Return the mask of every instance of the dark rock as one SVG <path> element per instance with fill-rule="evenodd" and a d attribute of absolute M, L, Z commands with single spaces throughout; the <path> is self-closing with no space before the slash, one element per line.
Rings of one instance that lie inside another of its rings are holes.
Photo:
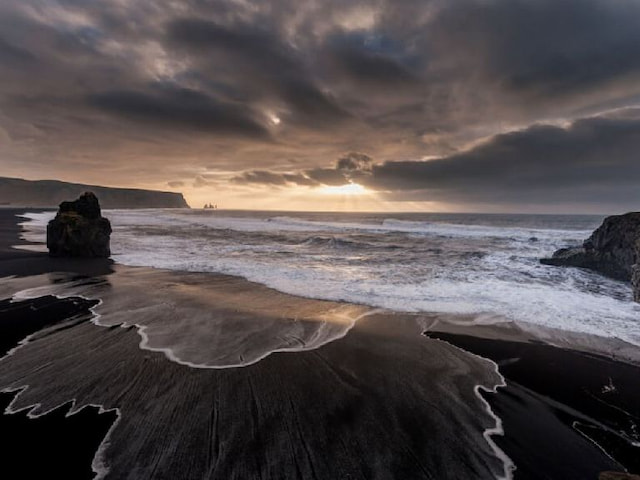
<path fill-rule="evenodd" d="M 551 258 L 544 258 L 540 260 L 541 263 L 556 266 L 569 266 L 591 268 L 587 266 L 589 259 L 585 248 L 581 247 L 571 247 L 569 248 L 563 248 L 556 251 Z"/>
<path fill-rule="evenodd" d="M 631 281 L 633 267 L 637 261 L 636 244 L 640 236 L 640 211 L 616 216 L 607 217 L 599 228 L 583 244 L 588 253 L 599 265 L 599 270 L 604 274 L 623 281 Z"/>
<path fill-rule="evenodd" d="M 66 201 L 61 203 L 56 217 L 50 221 L 47 227 L 47 245 L 50 255 L 56 257 L 110 257 L 110 235 L 112 230 L 109 220 L 101 216 L 101 210 L 97 197 L 91 192 L 86 192 L 73 202 Z"/>
<path fill-rule="evenodd" d="M 74 201 L 64 201 L 59 206 L 59 213 L 75 213 L 88 219 L 95 219 L 101 217 L 101 209 L 97 197 L 91 192 L 86 192 Z"/>
<path fill-rule="evenodd" d="M 640 211 L 625 214 L 607 217 L 588 239 L 584 241 L 582 247 L 563 248 L 555 252 L 552 257 L 539 260 L 544 264 L 559 266 L 570 266 L 591 269 L 611 278 L 633 283 L 635 301 L 640 301 L 640 248 Z"/>

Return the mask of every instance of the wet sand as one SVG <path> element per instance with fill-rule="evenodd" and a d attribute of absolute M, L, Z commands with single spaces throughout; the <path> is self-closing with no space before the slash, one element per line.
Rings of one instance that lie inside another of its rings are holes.
<path fill-rule="evenodd" d="M 633 446 L 631 442 L 639 442 L 637 427 L 640 422 L 640 389 L 637 384 L 640 370 L 637 366 L 616 361 L 604 356 L 533 342 L 522 335 L 518 341 L 495 341 L 470 335 L 430 332 L 428 337 L 441 339 L 464 349 L 495 361 L 508 384 L 496 394 L 485 394 L 495 413 L 503 420 L 505 431 L 517 431 L 519 435 L 508 435 L 496 438 L 496 443 L 507 452 L 519 459 L 517 478 L 529 479 L 546 478 L 540 476 L 539 465 L 548 464 L 547 478 L 595 478 L 599 465 L 591 465 L 591 457 L 584 457 L 579 461 L 579 443 L 595 442 L 619 463 L 632 472 L 640 472 L 640 445 Z M 585 438 L 575 439 L 575 431 L 582 433 Z"/>
<path fill-rule="evenodd" d="M 13 472 L 17 478 L 64 478 L 71 479 L 92 478 L 91 462 L 106 434 L 117 418 L 115 412 L 100 413 L 97 407 L 89 407 L 70 417 L 65 417 L 72 405 L 68 402 L 38 419 L 29 418 L 26 410 L 12 415 L 0 415 L 0 435 L 3 444 L 2 459 L 2 471 Z M 97 303 L 79 298 L 59 299 L 49 295 L 32 301 L 12 303 L 7 300 L 0 301 L 0 356 L 4 356 L 22 340 L 44 329 L 54 332 L 58 328 L 68 328 L 78 323 L 89 321 L 92 315 L 88 309 Z M 4 411 L 15 398 L 15 393 L 0 393 L 0 411 Z"/>
<path fill-rule="evenodd" d="M 474 338 L 469 342 L 463 335 L 440 333 L 441 340 L 422 336 L 430 316 L 400 315 L 357 306 L 297 298 L 233 277 L 132 268 L 105 264 L 53 263 L 43 254 L 19 252 L 14 258 L 6 245 L 0 247 L 0 277 L 0 292 L 6 297 L 35 287 L 16 304 L 29 310 L 49 292 L 69 296 L 61 321 L 43 321 L 40 317 L 54 318 L 53 310 L 35 318 L 23 315 L 34 331 L 28 342 L 0 360 L 0 390 L 26 389 L 13 398 L 9 411 L 32 407 L 31 416 L 51 417 L 48 411 L 75 399 L 72 412 L 84 405 L 98 405 L 110 411 L 86 419 L 85 426 L 95 434 L 104 434 L 104 419 L 110 419 L 111 430 L 94 458 L 79 452 L 75 459 L 105 478 L 229 479 L 336 478 L 419 479 L 495 478 L 509 473 L 509 462 L 494 441 L 518 467 L 514 478 L 596 478 L 601 470 L 635 469 L 632 458 L 610 443 L 608 454 L 572 426 L 571 417 L 607 425 L 620 419 L 595 401 L 583 412 L 578 393 L 601 382 L 591 363 L 575 365 L 555 384 L 551 403 L 543 379 L 549 376 L 550 364 L 565 363 L 565 350 L 551 347 L 536 355 L 522 353 L 517 371 L 502 356 L 522 349 L 523 342 Z M 494 363 L 473 353 L 496 360 L 509 385 L 484 395 L 504 422 L 505 436 L 487 434 L 496 427 L 496 418 L 476 390 L 479 384 L 490 391 L 503 382 Z M 618 386 L 637 377 L 638 367 L 610 360 Z M 84 305 L 77 295 L 103 301 L 84 316 L 71 309 Z M 618 387 L 620 398 L 633 405 L 637 394 Z M 73 417 L 60 417 L 50 429 L 63 429 Z M 0 210 L 0 225 L 16 222 Z M 0 311 L 0 334 L 9 323 Z M 571 376 L 573 367 L 586 370 L 584 376 Z M 3 235 L 2 242 L 17 243 L 17 238 Z M 1 421 L 19 414 L 0 415 Z M 241 357 L 229 352 L 247 352 Z"/>

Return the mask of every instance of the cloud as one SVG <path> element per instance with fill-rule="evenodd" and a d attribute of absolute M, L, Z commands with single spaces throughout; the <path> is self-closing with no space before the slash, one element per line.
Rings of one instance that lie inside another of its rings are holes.
<path fill-rule="evenodd" d="M 202 175 L 197 175 L 194 180 L 193 184 L 191 185 L 195 188 L 201 188 L 211 186 L 213 183 L 206 178 Z"/>
<path fill-rule="evenodd" d="M 195 90 L 169 87 L 162 87 L 152 94 L 133 91 L 110 91 L 91 95 L 87 98 L 89 104 L 109 113 L 128 119 L 143 121 L 153 124 L 166 125 L 176 128 L 186 128 L 198 131 L 219 132 L 263 138 L 269 137 L 268 131 L 253 116 L 250 110 L 241 106 L 226 102 L 222 102 Z"/>
<path fill-rule="evenodd" d="M 33 62 L 36 60 L 35 56 L 30 52 L 16 45 L 9 43 L 0 36 L 0 58 L 3 63 L 9 63 L 19 68 L 20 67 Z"/>
<path fill-rule="evenodd" d="M 276 32 L 265 29 L 261 24 L 239 22 L 226 25 L 213 21 L 196 18 L 181 18 L 169 21 L 166 28 L 166 38 L 170 44 L 184 48 L 188 51 L 206 55 L 214 53 L 226 55 L 233 58 L 237 63 L 242 63 L 244 68 L 250 68 L 268 75 L 278 71 L 282 76 L 295 75 L 299 65 L 295 52 L 283 42 Z"/>
<path fill-rule="evenodd" d="M 514 0 L 493 2 L 454 1 L 441 10 L 434 20 L 430 36 L 439 47 L 452 49 L 458 57 L 454 60 L 500 83 L 501 87 L 549 101 L 560 95 L 571 95 L 600 86 L 614 79 L 640 73 L 640 30 L 638 24 L 640 5 L 636 2 L 609 2 L 598 0 L 570 0 L 559 2 L 552 0 Z"/>
<path fill-rule="evenodd" d="M 399 89 L 410 89 L 416 94 L 421 80 L 416 72 L 412 71 L 411 63 L 413 59 L 409 57 L 402 46 L 393 44 L 391 40 L 378 35 L 358 31 L 356 32 L 338 32 L 328 37 L 325 41 L 323 59 L 338 81 L 345 80 L 353 86 L 380 94 L 390 95 L 382 89 L 394 88 Z"/>
<path fill-rule="evenodd" d="M 238 184 L 258 184 L 281 187 L 294 185 L 305 186 L 316 186 L 320 183 L 301 173 L 280 173 L 261 170 L 255 170 L 253 171 L 243 172 L 243 173 L 233 178 L 232 181 Z"/>
<path fill-rule="evenodd" d="M 168 184 L 167 185 L 172 188 L 176 188 L 183 187 L 185 184 L 185 182 L 181 181 L 170 181 L 166 183 Z"/>
<path fill-rule="evenodd" d="M 268 185 L 283 186 L 289 183 L 282 174 L 265 171 L 256 170 L 258 171 L 245 172 L 234 180 L 238 183 L 258 183 Z"/>
<path fill-rule="evenodd" d="M 334 186 L 339 186 L 348 183 L 348 179 L 342 171 L 332 168 L 315 168 L 317 169 L 306 170 L 305 175 L 320 184 Z"/>
<path fill-rule="evenodd" d="M 381 54 L 364 51 L 353 48 L 346 48 L 334 51 L 334 59 L 339 67 L 357 83 L 366 85 L 371 84 L 387 88 L 394 87 L 401 88 L 409 86 L 418 80 L 399 62 L 393 58 Z"/>
<path fill-rule="evenodd" d="M 308 170 L 298 173 L 323 185 L 343 185 L 352 180 L 382 194 L 388 201 L 431 201 L 471 206 L 476 205 L 499 207 L 509 210 L 526 210 L 529 204 L 594 207 L 637 209 L 640 204 L 640 164 L 637 153 L 640 149 L 640 109 L 626 109 L 606 115 L 579 119 L 565 127 L 543 124 L 537 124 L 523 130 L 496 135 L 471 149 L 451 155 L 426 161 L 389 161 L 376 165 L 368 155 L 353 152 L 339 158 L 334 167 Z M 251 178 L 254 183 L 267 183 L 284 182 L 280 174 L 263 171 Z"/>
<path fill-rule="evenodd" d="M 233 178 L 233 182 L 244 184 L 256 184 L 282 186 L 290 185 L 307 186 L 340 186 L 370 175 L 373 167 L 373 160 L 368 155 L 357 152 L 350 152 L 337 160 L 334 168 L 320 168 L 310 169 L 295 173 L 281 173 L 262 170 L 256 170 L 245 172 Z"/>
<path fill-rule="evenodd" d="M 368 187 L 388 192 L 388 198 L 400 200 L 432 200 L 462 203 L 482 202 L 486 204 L 525 205 L 529 202 L 552 204 L 582 203 L 591 205 L 606 204 L 623 204 L 628 208 L 636 208 L 640 202 L 640 192 L 636 189 L 640 182 L 640 165 L 637 156 L 640 146 L 640 110 L 633 110 L 624 115 L 603 116 L 580 119 L 565 127 L 546 125 L 535 125 L 523 130 L 497 135 L 480 145 L 467 151 L 434 160 L 410 162 L 388 162 L 374 166 Z"/>
<path fill-rule="evenodd" d="M 291 120 L 318 127 L 348 119 L 350 116 L 329 93 L 322 91 L 318 86 L 305 62 L 304 56 L 289 45 L 276 32 L 267 30 L 260 24 L 240 23 L 229 27 L 216 22 L 193 18 L 182 18 L 169 23 L 167 27 L 167 40 L 169 44 L 195 56 L 197 64 L 202 71 L 216 70 L 213 75 L 230 78 L 223 89 L 228 90 L 231 83 L 235 94 L 245 99 L 258 101 L 267 98 L 287 110 Z"/>
<path fill-rule="evenodd" d="M 318 168 L 305 171 L 305 175 L 314 180 L 322 184 L 330 186 L 337 186 L 344 185 L 351 182 L 358 183 L 362 182 L 365 178 L 370 176 L 373 168 L 373 160 L 368 155 L 357 152 L 351 152 L 339 158 L 333 168 Z"/>
<path fill-rule="evenodd" d="M 336 169 L 349 172 L 359 171 L 368 172 L 372 170 L 373 162 L 372 158 L 365 154 L 357 152 L 351 152 L 337 160 Z"/>

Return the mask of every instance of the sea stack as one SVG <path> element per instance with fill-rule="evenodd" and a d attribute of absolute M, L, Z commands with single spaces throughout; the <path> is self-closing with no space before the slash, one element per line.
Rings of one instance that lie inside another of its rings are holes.
<path fill-rule="evenodd" d="M 65 201 L 60 204 L 56 217 L 47 224 L 47 246 L 49 250 L 49 255 L 55 257 L 97 257 L 106 258 L 110 256 L 110 235 L 112 231 L 110 221 L 102 216 L 99 201 L 93 192 L 86 192 L 74 201 Z"/>
<path fill-rule="evenodd" d="M 640 301 L 640 212 L 632 212 L 626 214 L 607 217 L 603 222 L 580 247 L 563 248 L 556 251 L 551 258 L 540 259 L 541 263 L 549 265 L 578 267 L 590 269 L 612 278 L 632 283 L 635 301 Z"/>

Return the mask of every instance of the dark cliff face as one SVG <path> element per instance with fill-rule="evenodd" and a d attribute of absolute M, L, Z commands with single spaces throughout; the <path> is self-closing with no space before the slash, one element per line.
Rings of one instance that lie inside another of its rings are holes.
<path fill-rule="evenodd" d="M 65 201 L 61 203 L 56 217 L 47 224 L 47 245 L 50 255 L 56 257 L 95 257 L 108 258 L 110 254 L 110 236 L 112 229 L 109 220 L 103 217 L 97 197 L 91 192 L 86 192 L 74 201 Z"/>
<path fill-rule="evenodd" d="M 610 276 L 626 281 L 631 281 L 633 267 L 638 261 L 636 246 L 637 241 L 640 237 L 640 211 L 621 215 L 607 217 L 602 224 L 584 243 L 584 247 L 588 255 L 592 256 L 601 264 L 603 269 L 611 271 Z"/>
<path fill-rule="evenodd" d="M 99 197 L 103 208 L 109 209 L 118 208 L 122 209 L 133 208 L 189 208 L 182 194 L 178 193 L 136 189 L 113 188 L 69 183 L 51 180 L 31 181 L 19 179 L 0 177 L 0 205 L 9 205 L 35 207 L 57 206 L 63 201 L 70 198 L 75 198 L 87 191 L 92 191 Z"/>
<path fill-rule="evenodd" d="M 584 243 L 582 247 L 564 248 L 555 252 L 551 258 L 541 259 L 541 263 L 550 265 L 579 267 L 593 270 L 615 279 L 633 283 L 634 291 L 634 299 L 640 302 L 640 211 L 625 214 L 607 217 L 603 222 Z"/>

